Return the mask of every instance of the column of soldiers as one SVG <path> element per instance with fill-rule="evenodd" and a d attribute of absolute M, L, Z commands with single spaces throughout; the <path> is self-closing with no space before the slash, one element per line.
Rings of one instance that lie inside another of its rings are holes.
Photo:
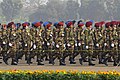
<path fill-rule="evenodd" d="M 88 62 L 88 65 L 92 66 L 96 65 L 92 61 L 98 60 L 100 65 L 101 64 L 106 64 L 104 65 L 108 66 L 108 62 L 112 61 L 114 66 L 120 66 L 120 21 L 115 21 L 107 22 L 105 23 L 104 21 L 100 22 L 96 22 L 93 27 L 93 21 L 88 21 L 85 23 L 81 20 L 77 22 L 77 26 L 75 25 L 76 21 L 67 21 L 65 24 L 64 21 L 57 22 L 53 24 L 51 24 L 53 23 L 48 21 L 43 23 L 42 21 L 38 22 L 34 22 L 31 24 L 28 22 L 21 23 L 17 23 L 11 22 L 6 25 L 7 24 L 3 24 L 1 25 L 0 38 L 0 53 L 3 58 L 3 60 L 7 65 L 10 58 L 12 59 L 11 64 L 12 65 L 16 65 L 19 63 L 19 59 L 22 59 L 23 56 L 25 56 L 25 60 L 28 65 L 32 64 L 31 58 L 32 59 L 34 59 L 34 57 L 38 57 L 36 59 L 37 65 L 44 65 L 43 61 L 49 61 L 49 64 L 55 64 L 55 59 L 58 59 L 60 65 L 66 65 L 66 58 L 69 57 L 70 64 L 76 64 L 75 59 L 78 55 L 80 56 L 79 61 L 80 64 L 83 65 L 83 62 Z"/>

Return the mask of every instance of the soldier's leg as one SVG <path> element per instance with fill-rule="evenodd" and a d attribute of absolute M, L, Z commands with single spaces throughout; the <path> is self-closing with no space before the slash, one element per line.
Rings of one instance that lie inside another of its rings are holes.
<path fill-rule="evenodd" d="M 63 61 L 65 64 L 65 60 L 69 55 L 69 54 L 67 50 L 66 49 L 63 53 L 62 63 Z"/>
<path fill-rule="evenodd" d="M 107 66 L 108 66 L 107 61 L 108 63 L 108 60 L 111 56 L 109 51 L 108 51 L 104 53 L 106 54 L 105 55 L 103 63 Z"/>
<path fill-rule="evenodd" d="M 118 56 L 118 55 L 117 51 L 113 51 L 112 54 L 111 54 L 114 62 L 113 66 L 117 66 L 118 62 L 117 64 Z"/>
<path fill-rule="evenodd" d="M 49 49 L 48 53 L 49 55 L 49 64 L 53 64 L 54 66 L 55 62 L 54 64 L 54 59 L 53 55 L 54 57 L 52 49 Z"/>
<path fill-rule="evenodd" d="M 96 65 L 92 63 L 92 59 L 93 51 L 91 50 L 89 51 L 88 52 L 88 60 L 89 66 L 93 66 Z"/>
<path fill-rule="evenodd" d="M 3 61 L 6 62 L 4 63 L 8 65 L 8 62 L 7 62 L 9 58 L 7 54 L 7 51 L 2 51 Z"/>
<path fill-rule="evenodd" d="M 41 51 L 37 51 L 37 63 L 38 61 L 37 65 L 44 65 L 42 62 L 44 61 L 41 61 L 42 56 L 42 52 Z"/>
<path fill-rule="evenodd" d="M 16 53 L 18 52 L 14 51 L 11 51 L 10 54 L 10 56 L 12 59 L 11 65 L 17 65 L 17 58 Z"/>

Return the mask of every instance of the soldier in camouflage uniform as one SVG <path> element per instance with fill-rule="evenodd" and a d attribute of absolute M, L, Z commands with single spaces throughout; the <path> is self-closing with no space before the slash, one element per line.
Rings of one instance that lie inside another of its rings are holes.
<path fill-rule="evenodd" d="M 76 41 L 75 46 L 77 46 L 77 53 L 80 54 L 81 58 L 79 60 L 81 65 L 82 65 L 82 61 L 85 61 L 86 56 L 83 50 L 84 44 L 84 23 L 81 21 L 79 21 L 78 24 L 78 26 L 76 30 L 76 39 L 77 43 Z"/>
<path fill-rule="evenodd" d="M 27 22 L 26 22 L 22 24 L 23 28 L 21 35 L 22 33 L 21 37 L 22 35 L 22 43 L 23 49 L 25 56 L 25 60 L 27 60 L 27 64 L 31 64 L 30 50 L 32 46 L 31 47 L 32 35 L 30 33 L 30 28 L 28 26 L 31 24 Z"/>
<path fill-rule="evenodd" d="M 18 42 L 18 38 L 19 38 L 16 31 L 15 27 L 14 22 L 10 22 L 10 24 L 9 22 L 7 26 L 8 28 L 8 34 L 6 35 L 10 35 L 8 37 L 8 49 L 7 54 L 8 58 L 12 58 L 11 66 L 12 65 L 17 65 L 16 57 L 16 53 L 18 48 L 17 44 Z"/>
<path fill-rule="evenodd" d="M 55 28 L 56 29 L 53 29 L 54 34 L 53 39 L 55 43 L 54 50 L 55 48 L 55 58 L 53 59 L 58 58 L 59 60 L 60 65 L 65 65 L 65 63 L 63 61 L 63 56 L 65 48 L 64 45 L 65 41 L 64 43 L 64 29 L 63 25 L 64 27 L 64 22 L 62 21 L 54 24 Z"/>
<path fill-rule="evenodd" d="M 42 38 L 43 34 L 42 36 L 44 30 L 43 29 L 41 25 L 42 25 L 42 22 L 35 22 L 34 24 L 33 22 L 34 32 L 35 33 L 32 33 L 36 35 L 33 35 L 33 46 L 32 47 L 34 53 L 37 57 L 37 60 L 38 64 L 36 65 L 44 65 L 42 62 L 43 57 L 42 59 L 43 55 L 44 57 L 43 52 L 42 46 L 43 42 L 43 36 Z"/>
<path fill-rule="evenodd" d="M 103 48 L 104 54 L 103 52 L 104 59 L 103 63 L 107 66 L 109 65 L 107 63 L 109 58 L 111 58 L 110 54 L 111 50 L 110 52 L 111 48 L 112 36 L 112 32 L 111 23 L 109 22 L 108 21 L 105 25 L 105 27 L 103 39 L 104 43 L 103 44 Z"/>
<path fill-rule="evenodd" d="M 76 62 L 74 60 L 74 56 L 73 58 L 74 54 L 74 48 L 75 40 L 74 42 L 75 38 L 75 30 L 74 25 L 75 21 L 69 21 L 67 22 L 66 23 L 67 27 L 65 29 L 65 38 L 66 48 L 66 52 L 69 56 L 70 65 L 71 64 L 76 64 Z"/>
<path fill-rule="evenodd" d="M 94 41 L 95 39 L 94 44 L 94 52 L 93 56 L 95 56 L 97 58 L 98 55 L 99 63 L 100 64 L 102 64 L 103 61 L 102 56 L 102 52 L 103 38 L 103 26 L 104 22 L 97 22 L 99 23 L 95 23 L 95 28 L 96 28 L 94 32 L 93 31 L 94 37 Z"/>
<path fill-rule="evenodd" d="M 86 28 L 84 32 L 84 37 L 85 35 L 84 40 L 85 41 L 84 44 L 85 42 L 84 49 L 87 54 L 88 58 L 88 62 L 90 66 L 94 66 L 95 64 L 92 63 L 92 59 L 93 51 L 93 45 L 94 47 L 93 40 L 94 39 L 93 36 L 94 38 L 92 26 L 92 21 L 88 21 L 87 23 L 86 21 Z"/>
<path fill-rule="evenodd" d="M 7 64 L 8 64 L 7 60 L 8 60 L 7 52 L 8 48 L 8 39 L 7 30 L 7 26 L 8 25 L 4 24 L 2 26 L 2 31 L 1 42 L 2 40 L 1 45 L 2 49 L 3 61 Z"/>
<path fill-rule="evenodd" d="M 110 42 L 111 42 L 111 45 L 110 50 L 112 50 L 110 53 L 111 57 L 112 57 L 114 62 L 113 66 L 117 66 L 117 62 L 118 52 L 117 53 L 118 49 L 118 39 L 117 26 L 117 21 L 111 21 L 111 26 L 112 28 L 111 33 L 112 31 L 111 36 L 112 38 Z"/>
<path fill-rule="evenodd" d="M 54 64 L 53 53 L 53 44 L 54 46 L 53 38 L 52 25 L 52 23 L 50 22 L 45 22 L 43 25 L 45 29 L 44 32 L 43 36 L 44 42 L 44 52 L 48 58 L 49 55 L 49 62 L 50 64 Z"/>

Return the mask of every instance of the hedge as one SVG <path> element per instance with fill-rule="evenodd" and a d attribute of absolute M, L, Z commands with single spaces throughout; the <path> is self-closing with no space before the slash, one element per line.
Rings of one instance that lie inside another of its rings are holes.
<path fill-rule="evenodd" d="M 4 71 L 0 71 L 0 80 L 120 80 L 120 72 L 112 71 L 103 72 L 99 71 L 98 72 L 90 71 L 81 71 L 83 72 L 75 71 L 70 70 L 72 71 L 58 70 L 55 71 L 51 70 L 47 70 L 33 71 L 23 70 L 25 71 L 21 70 L 8 70 Z"/>

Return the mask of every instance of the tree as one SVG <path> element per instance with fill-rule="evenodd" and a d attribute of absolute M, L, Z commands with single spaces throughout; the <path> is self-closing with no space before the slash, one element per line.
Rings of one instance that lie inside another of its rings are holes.
<path fill-rule="evenodd" d="M 23 6 L 20 0 L 3 0 L 3 2 L 1 2 L 1 4 L 2 12 L 6 19 L 6 21 L 8 21 L 12 20 L 15 16 L 19 14 L 20 11 Z"/>

